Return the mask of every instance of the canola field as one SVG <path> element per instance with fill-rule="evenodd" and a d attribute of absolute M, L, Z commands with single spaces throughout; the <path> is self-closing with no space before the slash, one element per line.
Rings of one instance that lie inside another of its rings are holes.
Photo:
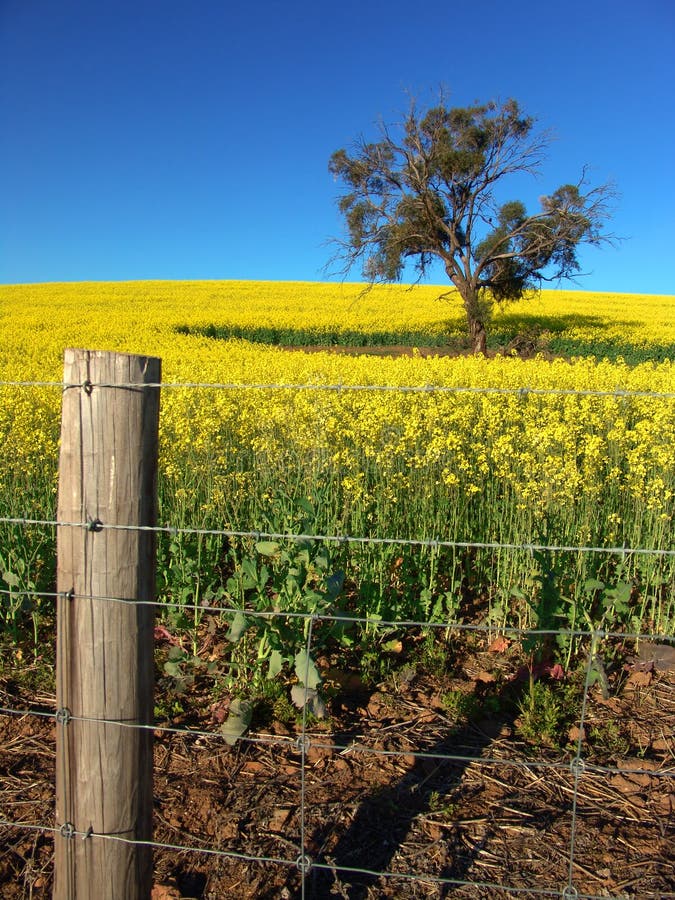
<path fill-rule="evenodd" d="M 378 287 L 363 295 L 361 285 L 257 282 L 135 282 L 0 286 L 0 516 L 51 519 L 55 515 L 63 349 L 69 346 L 161 356 L 163 371 L 160 426 L 160 523 L 199 528 L 440 541 L 672 550 L 675 483 L 675 297 L 545 291 L 494 315 L 490 358 L 422 353 L 420 348 L 462 347 L 463 321 L 457 296 L 437 299 L 443 287 Z M 555 552 L 544 557 L 516 549 L 407 547 L 366 543 L 330 551 L 351 585 L 352 610 L 379 617 L 462 616 L 462 597 L 481 598 L 486 616 L 497 623 L 535 626 L 545 570 L 557 578 L 559 624 L 574 624 L 585 615 L 598 623 L 612 605 L 595 588 L 589 600 L 590 578 L 633 585 L 621 611 L 627 627 L 673 629 L 675 561 L 668 555 Z M 159 583 L 163 596 L 192 603 L 226 593 L 223 555 L 240 552 L 224 539 L 161 539 Z M 0 565 L 18 590 L 47 590 L 53 579 L 53 534 L 5 525 L 0 536 Z M 402 345 L 420 349 L 407 355 L 335 354 L 328 345 Z M 526 360 L 508 352 L 509 343 L 524 335 L 541 354 Z M 28 609 L 19 598 L 2 615 L 15 626 Z"/>

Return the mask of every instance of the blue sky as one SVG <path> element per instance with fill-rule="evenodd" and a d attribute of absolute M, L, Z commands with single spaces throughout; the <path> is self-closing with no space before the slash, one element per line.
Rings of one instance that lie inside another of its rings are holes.
<path fill-rule="evenodd" d="M 610 229 L 626 238 L 617 248 L 587 249 L 580 258 L 587 275 L 572 288 L 674 294 L 675 142 L 675 4 L 670 0 L 568 0 L 565 4 L 528 0 L 412 3 L 401 0 L 299 0 L 244 2 L 209 0 L 0 0 L 0 283 L 144 279 L 201 279 L 323 280 L 331 250 L 326 241 L 343 232 L 335 201 L 339 189 L 326 169 L 330 154 L 359 135 L 374 135 L 377 118 L 394 122 L 407 107 L 409 92 L 426 104 L 444 84 L 454 105 L 512 97 L 556 135 L 540 180 L 513 189 L 533 209 L 539 195 L 578 178 L 586 164 L 595 183 L 614 180 L 621 195 Z"/>

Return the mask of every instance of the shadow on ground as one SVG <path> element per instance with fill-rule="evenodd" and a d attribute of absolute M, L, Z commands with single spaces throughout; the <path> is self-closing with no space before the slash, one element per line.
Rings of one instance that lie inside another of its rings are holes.
<path fill-rule="evenodd" d="M 391 871 L 392 861 L 408 836 L 416 818 L 447 802 L 453 807 L 453 794 L 461 793 L 461 804 L 469 799 L 461 784 L 464 773 L 502 733 L 512 732 L 518 703 L 527 684 L 522 681 L 509 681 L 498 694 L 492 696 L 490 707 L 501 711 L 490 715 L 486 709 L 469 724 L 454 728 L 449 724 L 443 738 L 426 748 L 400 779 L 383 788 L 378 786 L 360 804 L 356 814 L 326 859 L 317 861 L 330 865 L 333 871 L 314 867 L 308 880 L 309 896 L 319 900 L 324 897 L 339 896 L 355 900 L 378 896 L 375 892 L 380 881 L 379 873 Z M 460 883 L 467 880 L 476 856 L 482 845 L 469 849 L 448 834 L 448 843 L 451 859 L 434 877 Z M 310 844 L 321 847 L 327 835 L 318 830 L 311 837 Z M 458 885 L 440 884 L 438 896 L 447 896 Z M 543 810 L 537 826 L 544 829 L 551 823 Z M 391 882 L 396 897 L 395 887 L 402 882 L 395 877 Z M 482 843 L 490 839 L 488 830 Z M 336 736 L 336 743 L 342 743 L 340 736 Z M 443 758 L 448 756 L 461 757 L 453 759 Z"/>

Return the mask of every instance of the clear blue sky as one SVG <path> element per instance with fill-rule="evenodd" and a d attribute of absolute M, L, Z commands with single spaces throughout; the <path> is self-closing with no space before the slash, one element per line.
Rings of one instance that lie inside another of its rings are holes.
<path fill-rule="evenodd" d="M 578 178 L 586 163 L 595 182 L 614 179 L 621 195 L 611 229 L 627 238 L 617 249 L 587 250 L 582 255 L 583 268 L 592 273 L 576 286 L 590 290 L 675 293 L 675 3 L 671 0 L 568 0 L 564 4 L 533 0 L 411 3 L 407 0 L 257 0 L 0 0 L 0 283 L 144 279 L 223 279 L 324 280 L 329 238 L 342 233 L 335 201 L 338 189 L 327 170 L 329 154 L 361 134 L 373 134 L 378 117 L 394 121 L 407 106 L 406 91 L 427 102 L 441 83 L 449 88 L 453 105 L 512 96 L 557 136 L 539 182 L 514 192 L 533 207 L 539 195 Z"/>

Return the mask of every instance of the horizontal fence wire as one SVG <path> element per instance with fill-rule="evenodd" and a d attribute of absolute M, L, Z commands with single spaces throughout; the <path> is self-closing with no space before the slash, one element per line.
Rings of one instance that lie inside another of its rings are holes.
<path fill-rule="evenodd" d="M 593 654 L 589 652 L 579 718 L 579 735 L 571 761 L 533 760 L 444 753 L 411 749 L 389 750 L 368 746 L 357 739 L 340 744 L 309 733 L 306 702 L 298 737 L 246 733 L 237 739 L 243 743 L 285 746 L 300 754 L 300 840 L 296 859 L 240 853 L 234 851 L 150 841 L 133 841 L 117 835 L 72 831 L 69 836 L 85 839 L 113 840 L 182 853 L 198 853 L 247 862 L 294 867 L 300 872 L 303 899 L 307 877 L 313 869 L 392 880 L 422 882 L 430 885 L 464 887 L 483 890 L 498 889 L 506 894 L 595 899 L 610 896 L 605 890 L 601 895 L 582 893 L 574 886 L 579 792 L 580 781 L 588 772 L 604 776 L 630 774 L 662 778 L 675 778 L 675 767 L 658 770 L 593 764 L 583 758 L 583 732 L 592 680 Z M 377 758 L 400 756 L 415 760 L 444 760 L 471 765 L 566 771 L 573 776 L 567 883 L 559 889 L 510 886 L 487 881 L 473 881 L 412 872 L 378 871 L 309 859 L 306 848 L 306 753 L 312 747 L 345 755 L 364 753 Z M 535 552 L 557 552 L 674 557 L 675 549 L 611 547 L 460 541 L 340 535 L 322 535 L 161 526 L 131 526 L 92 522 L 64 522 L 48 519 L 0 517 L 0 525 L 146 531 L 176 535 L 215 535 L 240 539 L 350 544 L 395 545 L 431 549 L 474 549 Z M 348 392 L 375 391 L 399 393 L 490 394 L 521 397 L 552 396 L 675 399 L 675 393 L 625 390 L 586 390 L 547 388 L 512 388 L 427 385 L 420 386 L 274 383 L 246 384 L 213 382 L 100 384 L 39 381 L 0 381 L 0 387 L 50 387 L 62 389 L 127 388 L 322 391 Z M 673 643 L 674 635 L 616 632 L 598 629 L 530 629 L 492 624 L 479 625 L 449 621 L 382 620 L 371 616 L 349 616 L 273 610 L 253 610 L 242 607 L 200 604 L 199 611 L 226 614 L 241 613 L 250 618 L 301 618 L 308 622 L 306 648 L 308 658 L 312 649 L 312 628 L 321 621 L 356 623 L 377 627 L 436 629 L 503 634 L 514 637 L 558 635 L 593 642 L 610 639 Z M 0 708 L 1 715 L 54 719 L 58 727 L 66 727 L 69 719 L 139 729 L 205 740 L 225 740 L 221 731 L 138 724 L 108 719 L 65 715 L 62 710 Z M 10 589 L 0 591 L 0 595 L 61 598 L 73 601 L 140 603 L 131 599 Z M 63 827 L 0 819 L 0 826 L 63 835 Z M 182 608 L 186 604 L 159 600 L 142 603 L 160 608 Z M 665 897 L 671 894 L 644 892 L 641 897 Z"/>
<path fill-rule="evenodd" d="M 196 853 L 243 862 L 253 862 L 261 864 L 273 864 L 296 868 L 304 874 L 309 874 L 310 870 L 322 870 L 333 874 L 336 868 L 333 864 L 311 860 L 304 863 L 301 855 L 295 860 L 266 856 L 256 856 L 218 849 L 152 841 L 138 841 L 111 834 L 102 834 L 90 831 L 70 830 L 67 836 L 84 840 L 101 839 L 126 844 L 182 853 Z M 572 894 L 564 890 L 540 889 L 500 885 L 493 882 L 445 878 L 433 875 L 418 876 L 411 873 L 383 872 L 362 868 L 346 866 L 340 866 L 339 871 L 348 874 L 355 874 L 401 881 L 420 881 L 441 887 L 467 887 L 487 889 L 498 888 L 507 893 L 517 895 L 531 895 L 586 900 L 607 900 L 608 894 L 601 895 L 581 893 L 575 890 Z M 20 822 L 13 822 L 0 819 L 0 827 L 6 826 L 32 831 L 59 834 L 62 830 L 58 827 Z M 663 900 L 671 895 L 659 893 L 658 900 Z M 658 897 L 647 893 L 646 897 Z"/>
<path fill-rule="evenodd" d="M 467 623 L 459 620 L 398 619 L 325 612 L 321 613 L 292 610 L 263 610 L 225 604 L 212 605 L 207 602 L 199 602 L 196 606 L 200 613 L 235 614 L 240 613 L 250 618 L 268 619 L 300 619 L 310 622 L 320 621 L 367 625 L 372 628 L 415 628 L 423 630 L 441 630 L 491 634 L 498 631 L 500 635 L 512 637 L 543 637 L 588 638 L 597 640 L 614 639 L 629 641 L 645 641 L 675 643 L 675 635 L 658 632 L 613 631 L 608 629 L 577 628 L 539 629 L 490 623 L 486 624 Z M 19 596 L 48 598 L 74 601 L 78 600 L 129 604 L 160 609 L 195 609 L 195 604 L 162 599 L 150 600 L 76 593 L 72 591 L 64 592 L 48 592 L 25 588 L 0 589 L 0 596 L 15 597 Z"/>
<path fill-rule="evenodd" d="M 166 525 L 146 526 L 104 523 L 97 519 L 84 522 L 73 522 L 45 519 L 2 516 L 0 524 L 31 526 L 80 528 L 92 531 L 112 530 L 162 533 L 172 535 L 218 536 L 243 539 L 306 542 L 322 542 L 339 544 L 404 546 L 416 548 L 437 549 L 443 548 L 454 549 L 519 550 L 529 552 L 553 552 L 590 553 L 612 555 L 649 555 L 675 558 L 675 549 L 631 547 L 626 545 L 610 547 L 547 544 L 527 542 L 518 543 L 463 541 L 436 539 L 363 536 L 264 531 L 199 528 Z"/>
<path fill-rule="evenodd" d="M 244 734 L 236 739 L 243 744 L 289 747 L 299 753 L 310 748 L 335 752 L 343 756 L 360 753 L 375 757 L 388 758 L 407 757 L 415 760 L 446 761 L 496 768 L 514 768 L 538 770 L 576 771 L 578 767 L 577 758 L 567 761 L 521 759 L 434 752 L 413 749 L 385 750 L 362 743 L 356 740 L 343 744 L 317 738 L 305 732 L 297 737 L 261 733 L 250 735 Z M 116 719 L 68 714 L 67 719 L 68 723 L 75 721 L 109 725 L 123 729 L 151 731 L 158 736 L 165 734 L 197 739 L 225 742 L 221 732 L 196 728 L 180 728 L 155 724 L 144 725 Z M 668 779 L 675 778 L 675 761 L 671 767 L 658 770 L 633 766 L 610 766 L 584 761 L 583 770 L 607 775 L 626 774 Z M 54 720 L 62 725 L 63 713 L 59 710 L 49 711 L 42 709 L 5 707 L 1 706 L 0 715 Z"/>
<path fill-rule="evenodd" d="M 568 884 L 559 889 L 518 887 L 494 882 L 444 877 L 431 874 L 420 875 L 413 872 L 379 871 L 362 867 L 338 865 L 309 858 L 304 851 L 305 841 L 300 842 L 300 852 L 294 860 L 277 856 L 250 854 L 210 847 L 155 841 L 139 841 L 112 834 L 97 833 L 92 830 L 78 831 L 70 825 L 66 836 L 63 826 L 40 825 L 33 823 L 0 819 L 0 827 L 64 835 L 71 839 L 94 840 L 110 840 L 172 852 L 201 854 L 241 862 L 250 862 L 296 868 L 302 876 L 302 896 L 308 875 L 313 871 L 324 871 L 333 874 L 337 871 L 346 876 L 357 875 L 394 881 L 417 882 L 440 886 L 469 887 L 473 889 L 498 889 L 508 894 L 576 898 L 584 897 L 590 900 L 611 896 L 605 891 L 599 895 L 579 892 L 574 885 L 574 847 L 578 786 L 581 779 L 586 773 L 619 774 L 632 774 L 667 777 L 675 777 L 675 770 L 658 771 L 594 765 L 583 761 L 580 737 L 576 754 L 568 764 L 540 760 L 491 759 L 483 757 L 397 751 L 403 755 L 424 759 L 456 761 L 471 765 L 493 765 L 507 768 L 517 766 L 532 769 L 569 769 L 574 778 L 571 813 L 572 819 Z M 361 751 L 375 755 L 395 755 L 395 751 L 380 751 L 376 748 L 337 745 L 313 740 L 307 733 L 307 723 L 303 717 L 302 732 L 294 744 L 301 745 L 303 756 L 301 773 L 304 773 L 305 761 L 304 755 L 309 746 L 334 748 L 343 753 Z M 87 717 L 76 717 L 82 721 L 94 721 L 122 727 L 151 728 L 157 731 L 211 739 L 217 736 L 210 732 L 135 725 L 125 722 Z M 585 683 L 580 720 L 580 732 L 583 727 L 586 703 L 590 686 L 589 674 L 591 670 L 589 664 Z M 0 714 L 31 714 L 27 710 L 23 711 L 0 708 Z M 664 897 L 668 895 L 643 892 L 642 897 Z M 301 810 L 304 816 L 305 799 L 303 794 L 301 802 Z M 277 736 L 268 736 L 272 741 L 278 742 Z"/>
<path fill-rule="evenodd" d="M 583 757 L 583 731 L 591 682 L 592 657 L 589 653 L 579 720 L 579 736 L 575 753 L 570 760 L 522 759 L 419 750 L 408 747 L 392 750 L 368 746 L 357 739 L 342 743 L 311 734 L 304 713 L 300 735 L 296 737 L 260 734 L 240 736 L 241 745 L 262 745 L 286 747 L 300 754 L 300 800 L 301 832 L 297 857 L 288 859 L 282 857 L 155 841 L 135 841 L 113 835 L 71 830 L 68 837 L 83 839 L 121 840 L 126 843 L 150 846 L 157 850 L 205 855 L 234 861 L 280 866 L 300 872 L 303 898 L 306 884 L 312 872 L 322 871 L 347 877 L 354 875 L 394 882 L 419 882 L 440 887 L 467 887 L 473 889 L 498 889 L 506 894 L 571 898 L 587 897 L 591 900 L 609 896 L 606 891 L 601 895 L 582 893 L 574 886 L 575 870 L 575 848 L 579 785 L 584 777 L 594 774 L 605 777 L 632 775 L 663 779 L 675 778 L 675 767 L 656 770 L 630 766 L 605 766 L 587 762 Z M 398 757 L 411 761 L 449 762 L 468 767 L 495 768 L 500 770 L 517 769 L 539 772 L 566 772 L 572 776 L 572 787 L 563 789 L 571 794 L 571 814 L 569 870 L 568 882 L 560 889 L 518 887 L 494 882 L 453 878 L 413 872 L 380 871 L 363 867 L 339 865 L 312 859 L 307 855 L 304 823 L 307 803 L 305 792 L 306 755 L 311 748 L 338 753 L 342 756 L 365 754 L 375 759 Z M 140 724 L 99 717 L 63 715 L 63 710 L 14 709 L 2 706 L 1 715 L 33 716 L 55 720 L 57 726 L 66 727 L 69 721 L 100 723 L 116 727 L 150 730 L 158 736 L 163 734 L 178 735 L 185 739 L 225 742 L 223 734 L 218 731 Z M 42 826 L 2 819 L 0 826 L 63 834 L 62 827 Z M 568 630 L 569 635 L 591 638 L 608 637 L 608 632 L 580 630 Z M 508 629 L 511 633 L 544 635 L 561 633 L 555 629 Z M 422 621 L 409 623 L 395 622 L 399 627 L 404 624 L 417 627 L 441 624 Z M 311 623 L 334 617 L 304 613 Z M 306 643 L 307 653 L 311 652 L 312 634 L 310 626 Z M 491 626 L 473 626 L 472 630 L 488 631 Z M 643 897 L 666 896 L 644 892 Z M 113 598 L 85 598 L 105 601 Z M 616 637 L 627 638 L 625 634 L 617 633 Z M 400 728 L 407 723 L 396 723 Z"/>
<path fill-rule="evenodd" d="M 617 388 L 609 390 L 562 388 L 535 388 L 527 387 L 515 388 L 480 386 L 420 385 L 394 385 L 335 383 L 331 384 L 315 383 L 236 383 L 214 382 L 146 382 L 93 383 L 88 381 L 75 383 L 52 381 L 0 381 L 0 387 L 50 387 L 62 389 L 125 388 L 144 388 L 214 390 L 239 391 L 254 390 L 258 391 L 279 390 L 298 392 L 312 391 L 341 392 L 369 392 L 471 394 L 492 394 L 523 397 L 532 396 L 575 396 L 629 398 L 675 399 L 675 392 L 641 391 Z"/>

